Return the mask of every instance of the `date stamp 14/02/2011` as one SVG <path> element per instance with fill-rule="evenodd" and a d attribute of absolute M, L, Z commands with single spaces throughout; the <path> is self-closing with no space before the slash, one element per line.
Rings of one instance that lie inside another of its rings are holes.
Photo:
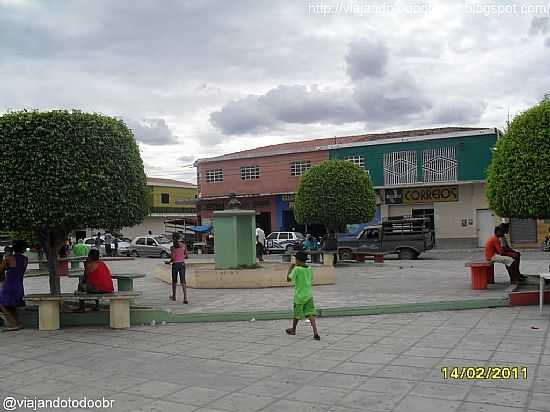
<path fill-rule="evenodd" d="M 527 380 L 527 367 L 515 366 L 485 366 L 483 367 L 445 367 L 441 368 L 441 371 L 443 379 L 468 380 Z"/>

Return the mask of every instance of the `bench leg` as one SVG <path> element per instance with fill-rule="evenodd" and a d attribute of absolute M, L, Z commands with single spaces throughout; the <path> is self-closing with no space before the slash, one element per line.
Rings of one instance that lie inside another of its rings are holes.
<path fill-rule="evenodd" d="M 44 331 L 56 330 L 60 329 L 60 312 L 59 301 L 40 301 L 39 304 L 39 330 Z"/>
<path fill-rule="evenodd" d="M 110 327 L 114 329 L 125 329 L 130 327 L 130 303 L 128 299 L 115 300 L 110 301 Z"/>

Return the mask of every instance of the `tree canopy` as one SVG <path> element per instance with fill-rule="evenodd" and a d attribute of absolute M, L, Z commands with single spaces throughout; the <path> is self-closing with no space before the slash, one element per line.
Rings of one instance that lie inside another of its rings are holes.
<path fill-rule="evenodd" d="M 296 220 L 300 223 L 334 225 L 357 223 L 363 223 L 372 219 L 375 213 L 376 200 L 370 177 L 366 171 L 348 161 L 340 160 L 328 160 L 310 169 L 301 178 L 295 200 L 294 213 Z"/>
<path fill-rule="evenodd" d="M 546 99 L 535 106 L 514 118 L 504 136 L 497 142 L 487 176 L 487 196 L 491 207 L 500 217 L 535 218 L 550 218 L 550 100 Z"/>
<path fill-rule="evenodd" d="M 47 253 L 49 264 L 57 253 L 67 235 L 71 230 L 88 227 L 115 228 L 134 225 L 142 221 L 148 212 L 146 180 L 138 146 L 132 133 L 122 121 L 108 116 L 80 112 L 56 110 L 47 112 L 29 111 L 10 112 L 0 116 L 0 228 L 14 231 L 32 231 L 38 234 Z M 50 285 L 53 293 L 58 285 L 53 285 L 50 278 Z M 51 273 L 56 267 L 49 267 Z"/>

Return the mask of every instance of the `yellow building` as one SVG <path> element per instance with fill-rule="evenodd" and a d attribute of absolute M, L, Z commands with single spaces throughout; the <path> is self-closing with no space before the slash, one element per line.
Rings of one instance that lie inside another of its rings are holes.
<path fill-rule="evenodd" d="M 178 231 L 186 233 L 190 233 L 189 226 L 197 224 L 196 202 L 197 192 L 197 186 L 190 183 L 169 179 L 166 179 L 147 177 L 147 185 L 151 192 L 151 204 L 150 215 L 144 219 L 144 222 L 133 227 L 123 228 L 122 232 L 125 237 L 132 238 L 146 234 L 150 231 L 154 234 L 163 234 L 170 235 L 174 232 Z"/>

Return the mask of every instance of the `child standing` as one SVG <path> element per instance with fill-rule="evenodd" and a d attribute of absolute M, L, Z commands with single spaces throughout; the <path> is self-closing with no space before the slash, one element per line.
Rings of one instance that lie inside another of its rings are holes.
<path fill-rule="evenodd" d="M 312 289 L 312 283 L 313 273 L 312 268 L 306 265 L 307 255 L 304 251 L 297 251 L 295 258 L 296 263 L 290 266 L 287 276 L 287 280 L 293 282 L 295 287 L 294 298 L 294 311 L 292 328 L 286 329 L 286 333 L 290 335 L 295 335 L 298 321 L 307 317 L 313 330 L 313 338 L 316 340 L 321 340 L 317 330 L 315 315 L 316 315 L 316 310 L 314 305 Z"/>
<path fill-rule="evenodd" d="M 188 304 L 186 281 L 186 271 L 185 260 L 188 256 L 188 252 L 185 244 L 176 237 L 174 237 L 173 244 L 170 249 L 171 251 L 171 260 L 165 263 L 172 264 L 172 294 L 169 298 L 174 301 L 176 300 L 176 294 L 178 275 L 179 275 L 184 297 L 183 303 Z"/>

